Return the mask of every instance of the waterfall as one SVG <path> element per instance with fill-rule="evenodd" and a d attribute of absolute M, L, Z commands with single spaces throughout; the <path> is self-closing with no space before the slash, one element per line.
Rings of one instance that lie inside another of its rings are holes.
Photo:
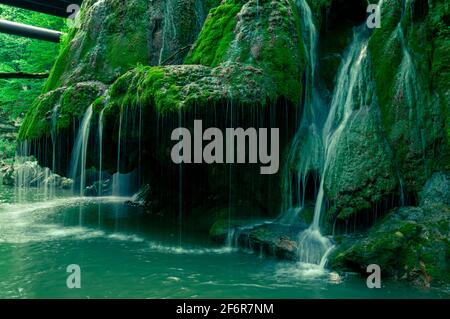
<path fill-rule="evenodd" d="M 322 136 L 324 148 L 324 162 L 321 175 L 321 180 L 314 210 L 314 217 L 311 226 L 300 235 L 299 245 L 300 261 L 308 263 L 318 264 L 324 266 L 326 262 L 326 258 L 333 246 L 329 239 L 321 235 L 320 230 L 320 224 L 321 216 L 324 210 L 324 184 L 327 171 L 332 164 L 337 150 L 337 145 L 342 133 L 349 123 L 350 118 L 354 111 L 365 106 L 367 91 L 365 85 L 370 82 L 367 78 L 368 63 L 367 52 L 368 43 L 363 30 L 355 33 L 354 38 L 346 57 L 344 59 L 337 80 L 331 103 L 330 111 L 322 131 Z"/>
<path fill-rule="evenodd" d="M 48 186 L 50 189 L 50 197 L 54 197 L 56 190 L 55 183 L 51 181 L 50 185 L 48 185 L 49 178 L 52 174 L 56 172 L 56 154 L 57 132 L 57 122 L 59 114 L 59 110 L 61 106 L 62 94 L 61 97 L 52 110 L 51 127 L 52 154 L 52 168 L 50 172 L 50 170 L 46 170 L 46 177 L 45 179 L 46 183 L 45 188 L 46 186 L 46 193 Z"/>
<path fill-rule="evenodd" d="M 302 17 L 303 25 L 303 29 L 306 34 L 307 52 L 309 60 L 310 66 L 310 70 L 311 82 L 314 83 L 315 74 L 316 72 L 317 50 L 318 37 L 317 29 L 315 25 L 313 20 L 313 16 L 310 8 L 306 0 L 296 0 L 296 5 L 300 8 L 300 12 Z"/>
<path fill-rule="evenodd" d="M 99 115 L 98 126 L 98 133 L 99 153 L 99 177 L 98 182 L 99 188 L 97 193 L 98 197 L 103 195 L 103 124 L 104 114 L 105 108 L 103 108 L 100 113 Z"/>
<path fill-rule="evenodd" d="M 367 56 L 368 42 L 364 27 L 355 31 L 353 39 L 342 62 L 329 108 L 323 100 L 316 75 L 318 51 L 317 51 L 318 35 L 310 8 L 306 0 L 297 0 L 296 3 L 301 13 L 306 50 L 309 60 L 309 69 L 308 78 L 305 88 L 304 110 L 300 125 L 292 143 L 284 170 L 284 195 L 282 211 L 279 221 L 290 223 L 298 219 L 305 206 L 305 199 L 308 177 L 314 171 L 319 173 L 320 181 L 318 189 L 315 189 L 315 200 L 313 220 L 309 227 L 299 234 L 298 245 L 298 257 L 300 262 L 317 266 L 321 269 L 325 267 L 327 258 L 333 247 L 331 240 L 321 234 L 320 224 L 322 215 L 325 209 L 325 192 L 324 187 L 327 171 L 332 164 L 336 153 L 336 149 L 342 133 L 349 124 L 353 113 L 367 105 L 373 91 L 373 86 L 369 74 L 369 60 Z"/>
<path fill-rule="evenodd" d="M 120 170 L 121 166 L 120 164 L 121 160 L 122 144 L 121 146 L 122 137 L 123 115 L 123 111 L 122 109 L 120 110 L 119 123 L 118 141 L 117 156 L 117 170 L 115 174 L 113 176 L 113 195 L 116 196 L 120 196 L 121 192 L 121 177 Z"/>
<path fill-rule="evenodd" d="M 90 131 L 91 120 L 93 113 L 93 108 L 91 104 L 86 111 L 82 120 L 72 152 L 71 162 L 70 169 L 70 174 L 71 178 L 75 181 L 78 175 L 80 178 L 80 195 L 84 196 L 85 189 L 86 183 L 86 172 L 87 150 Z M 77 173 L 80 172 L 80 175 Z"/>
<path fill-rule="evenodd" d="M 318 33 L 313 18 L 311 10 L 306 0 L 296 0 L 302 19 L 302 28 L 304 41 L 309 63 L 305 88 L 304 110 L 299 129 L 295 135 L 288 156 L 287 163 L 284 167 L 283 172 L 284 177 L 282 214 L 280 217 L 280 222 L 290 224 L 296 220 L 304 208 L 305 203 L 306 181 L 311 170 L 317 170 L 321 167 L 322 159 L 322 141 L 320 137 L 320 131 L 324 121 L 326 112 L 326 105 L 323 101 L 318 85 L 316 74 L 317 68 L 317 61 Z"/>

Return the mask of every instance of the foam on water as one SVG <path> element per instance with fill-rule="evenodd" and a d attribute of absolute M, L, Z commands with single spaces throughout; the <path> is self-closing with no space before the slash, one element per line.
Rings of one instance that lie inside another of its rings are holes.
<path fill-rule="evenodd" d="M 183 254 L 190 255 L 194 255 L 217 254 L 226 254 L 238 251 L 238 250 L 230 247 L 210 248 L 188 248 L 180 246 L 173 246 L 160 244 L 160 243 L 153 242 L 149 244 L 150 250 L 168 254 L 184 255 Z"/>

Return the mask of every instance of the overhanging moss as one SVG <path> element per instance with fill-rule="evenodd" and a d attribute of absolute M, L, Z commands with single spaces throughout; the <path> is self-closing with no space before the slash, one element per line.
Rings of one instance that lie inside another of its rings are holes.
<path fill-rule="evenodd" d="M 52 128 L 52 118 L 56 117 L 56 125 L 54 129 L 59 132 L 70 127 L 74 120 L 81 118 L 88 106 L 96 100 L 99 96 L 104 94 L 106 87 L 99 82 L 82 82 L 73 86 L 60 88 L 49 92 L 38 97 L 33 104 L 27 114 L 21 126 L 18 136 L 19 140 L 30 140 L 39 138 L 43 136 L 50 136 Z"/>
<path fill-rule="evenodd" d="M 53 109 L 54 105 L 58 104 L 64 89 L 58 89 L 42 95 L 35 100 L 27 114 L 20 128 L 18 136 L 19 140 L 33 139 L 37 139 L 41 136 L 49 135 L 51 128 L 51 122 L 47 115 Z"/>
<path fill-rule="evenodd" d="M 262 70 L 235 63 L 225 63 L 215 68 L 197 65 L 157 67 L 139 67 L 127 73 L 116 81 L 111 88 L 109 104 L 110 108 L 120 107 L 153 106 L 158 113 L 163 114 L 180 110 L 194 105 L 203 106 L 227 100 L 242 104 L 265 106 L 271 100 L 276 97 L 276 93 L 273 89 L 273 85 L 268 77 L 263 74 Z"/>

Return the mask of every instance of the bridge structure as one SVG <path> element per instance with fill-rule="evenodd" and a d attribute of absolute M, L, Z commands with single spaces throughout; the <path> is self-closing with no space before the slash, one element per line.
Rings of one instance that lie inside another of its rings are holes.
<path fill-rule="evenodd" d="M 0 0 L 0 4 L 2 4 L 51 15 L 60 17 L 67 18 L 74 13 L 70 6 L 73 5 L 81 6 L 83 0 Z M 46 41 L 55 42 L 59 42 L 62 34 L 61 32 L 14 22 L 0 19 L 0 32 L 20 36 Z"/>
<path fill-rule="evenodd" d="M 6 5 L 28 10 L 65 18 L 69 18 L 74 12 L 72 5 L 81 6 L 83 0 L 0 0 L 0 4 Z M 62 35 L 62 33 L 58 31 L 24 24 L 0 19 L 0 33 L 4 33 L 12 35 L 59 43 Z M 47 78 L 49 73 L 29 73 L 17 72 L 15 73 L 0 73 L 0 79 L 16 79 L 20 78 L 37 79 Z"/>

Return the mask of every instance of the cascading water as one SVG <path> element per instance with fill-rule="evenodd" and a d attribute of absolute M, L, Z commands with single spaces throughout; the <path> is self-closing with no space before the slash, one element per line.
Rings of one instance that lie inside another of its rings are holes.
<path fill-rule="evenodd" d="M 91 104 L 86 111 L 80 126 L 78 134 L 72 152 L 71 164 L 70 169 L 70 174 L 71 178 L 75 181 L 78 176 L 80 177 L 79 190 L 81 196 L 84 196 L 85 192 L 86 182 L 86 170 L 87 150 L 90 131 L 91 121 L 93 113 L 93 108 Z"/>
<path fill-rule="evenodd" d="M 367 49 L 368 43 L 363 30 L 355 33 L 354 38 L 346 57 L 343 61 L 334 92 L 328 117 L 323 128 L 322 135 L 324 150 L 324 162 L 321 175 L 321 180 L 314 210 L 314 217 L 311 226 L 300 235 L 299 245 L 300 261 L 325 266 L 326 259 L 333 246 L 329 239 L 321 235 L 320 230 L 320 221 L 324 208 L 324 189 L 325 177 L 329 168 L 333 163 L 337 145 L 342 133 L 349 123 L 350 118 L 354 111 L 366 105 L 366 97 L 368 91 L 364 83 L 370 82 L 367 78 L 368 61 L 367 56 Z"/>
<path fill-rule="evenodd" d="M 298 218 L 305 205 L 305 197 L 308 175 L 315 170 L 320 172 L 320 182 L 316 197 L 313 220 L 309 228 L 303 231 L 299 236 L 298 244 L 299 250 L 298 256 L 301 264 L 309 264 L 318 266 L 319 270 L 324 268 L 329 254 L 333 248 L 331 240 L 321 234 L 320 225 L 322 214 L 324 210 L 325 194 L 324 187 L 327 171 L 333 163 L 338 142 L 344 129 L 351 123 L 350 119 L 353 112 L 370 104 L 367 100 L 372 97 L 373 85 L 369 78 L 369 73 L 367 52 L 368 41 L 364 27 L 354 33 L 354 37 L 340 68 L 328 113 L 326 115 L 326 107 L 321 96 L 316 77 L 317 59 L 317 34 L 310 8 L 306 0 L 296 0 L 302 16 L 304 35 L 309 62 L 309 76 L 306 86 L 306 93 L 304 101 L 304 111 L 299 129 L 292 144 L 285 169 L 284 182 L 284 189 L 285 197 L 283 201 L 282 214 L 279 221 L 291 223 Z M 293 181 L 297 182 L 296 188 Z"/>
<path fill-rule="evenodd" d="M 280 222 L 290 224 L 297 220 L 299 215 L 303 210 L 305 205 L 306 181 L 310 171 L 319 169 L 322 161 L 322 148 L 320 135 L 320 131 L 324 121 L 326 110 L 326 106 L 323 100 L 319 89 L 316 75 L 317 67 L 317 61 L 318 33 L 316 28 L 311 10 L 306 0 L 297 0 L 296 3 L 300 11 L 302 18 L 302 29 L 309 63 L 305 87 L 304 110 L 299 129 L 296 134 L 293 141 L 284 170 L 284 179 L 283 192 L 285 195 L 283 200 L 282 211 Z"/>
<path fill-rule="evenodd" d="M 105 108 L 103 108 L 100 113 L 99 115 L 98 126 L 98 131 L 99 151 L 99 166 L 98 173 L 99 171 L 98 188 L 98 196 L 102 196 L 103 194 L 103 124 L 104 114 Z"/>

